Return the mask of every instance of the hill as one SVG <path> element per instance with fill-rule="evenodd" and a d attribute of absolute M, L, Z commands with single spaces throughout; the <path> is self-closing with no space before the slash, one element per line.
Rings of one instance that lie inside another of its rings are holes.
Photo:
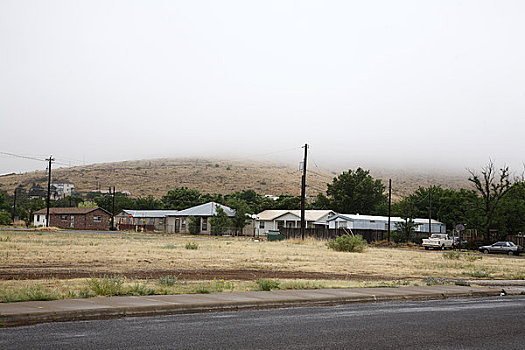
<path fill-rule="evenodd" d="M 77 192 L 83 193 L 99 189 L 105 190 L 110 186 L 115 186 L 117 190 L 129 191 L 133 197 L 152 195 L 159 198 L 172 188 L 183 186 L 206 193 L 220 193 L 224 194 L 244 190 L 253 190 L 258 193 L 276 195 L 285 194 L 300 195 L 301 171 L 288 165 L 256 162 L 204 159 L 153 159 L 99 164 L 53 169 L 53 181 L 68 181 L 73 183 Z M 381 170 L 371 170 L 372 176 L 382 180 L 387 186 L 389 177 L 393 179 L 393 195 L 394 199 L 412 192 L 420 186 L 438 185 L 455 189 L 468 186 L 467 176 L 449 175 L 430 172 L 420 172 Z M 16 186 L 23 185 L 28 189 L 34 184 L 39 184 L 44 187 L 48 186 L 45 170 L 20 174 L 8 174 L 0 177 L 0 189 L 11 193 Z M 339 173 L 316 168 L 307 172 L 307 194 L 313 196 L 326 191 L 326 185 Z"/>

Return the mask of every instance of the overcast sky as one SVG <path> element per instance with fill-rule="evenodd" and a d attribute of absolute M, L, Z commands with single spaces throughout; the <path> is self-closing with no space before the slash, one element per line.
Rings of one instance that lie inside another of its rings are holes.
<path fill-rule="evenodd" d="M 161 157 L 211 156 L 268 160 L 275 157 L 298 163 L 302 155 L 301 145 L 308 142 L 313 160 L 321 167 L 391 167 L 416 166 L 453 169 L 478 168 L 491 158 L 499 164 L 505 163 L 518 170 L 525 160 L 525 1 L 326 1 L 195 1 L 48 1 L 0 0 L 0 151 L 42 159 L 51 154 L 64 165 Z M 46 168 L 44 163 L 0 154 L 0 174 Z"/>

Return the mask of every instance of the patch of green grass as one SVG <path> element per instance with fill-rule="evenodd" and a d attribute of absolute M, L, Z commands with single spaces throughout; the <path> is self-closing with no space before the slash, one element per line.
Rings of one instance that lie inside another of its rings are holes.
<path fill-rule="evenodd" d="M 293 281 L 289 282 L 284 282 L 279 285 L 279 289 L 319 289 L 323 288 L 323 286 L 317 283 L 316 283 L 309 281 Z"/>
<path fill-rule="evenodd" d="M 207 294 L 211 293 L 210 287 L 203 284 L 200 284 L 193 289 L 193 293 L 202 294 Z"/>
<path fill-rule="evenodd" d="M 158 283 L 162 286 L 173 286 L 177 283 L 178 279 L 178 277 L 173 275 L 166 275 L 168 276 L 163 276 L 158 279 Z"/>
<path fill-rule="evenodd" d="M 0 237 L 0 242 L 6 242 L 10 241 L 10 236 L 8 235 L 5 237 Z"/>
<path fill-rule="evenodd" d="M 491 278 L 491 274 L 488 272 L 484 271 L 480 271 L 478 270 L 479 271 L 474 271 L 463 273 L 464 276 L 467 276 L 477 278 Z"/>
<path fill-rule="evenodd" d="M 143 283 L 141 283 L 137 282 L 131 286 L 128 287 L 124 289 L 125 295 L 135 296 L 152 295 L 153 295 L 157 292 L 153 289 L 148 287 L 148 283 L 147 281 Z"/>
<path fill-rule="evenodd" d="M 164 249 L 176 249 L 176 246 L 172 244 L 170 244 L 165 246 L 161 247 Z"/>
<path fill-rule="evenodd" d="M 220 280 L 216 280 L 215 282 L 214 291 L 217 292 L 222 292 L 226 290 L 231 291 L 233 291 L 234 287 L 234 283 L 232 282 L 226 281 L 222 279 Z"/>
<path fill-rule="evenodd" d="M 449 282 L 447 279 L 443 278 L 426 277 L 422 280 L 426 283 L 427 286 L 440 285 L 448 284 Z"/>
<path fill-rule="evenodd" d="M 0 289 L 0 302 L 11 302 L 34 301 L 40 301 L 53 300 L 60 299 L 60 296 L 56 293 L 44 287 L 40 286 L 30 286 L 14 290 L 3 288 Z"/>
<path fill-rule="evenodd" d="M 477 260 L 481 260 L 484 258 L 481 256 L 482 255 L 469 253 L 464 256 L 466 260 L 472 262 Z"/>
<path fill-rule="evenodd" d="M 280 287 L 280 282 L 275 280 L 269 279 L 258 279 L 256 282 L 257 286 L 256 290 L 266 291 L 282 289 Z"/>
<path fill-rule="evenodd" d="M 459 260 L 462 254 L 458 252 L 450 251 L 442 254 L 442 257 L 445 259 L 455 260 Z"/>
<path fill-rule="evenodd" d="M 191 241 L 186 243 L 185 248 L 189 250 L 197 250 L 199 247 L 198 243 L 194 242 L 195 241 Z"/>
<path fill-rule="evenodd" d="M 95 295 L 108 296 L 125 295 L 123 287 L 124 281 L 124 276 L 118 275 L 116 276 L 105 276 L 102 278 L 93 278 L 88 281 L 88 285 L 91 290 Z"/>

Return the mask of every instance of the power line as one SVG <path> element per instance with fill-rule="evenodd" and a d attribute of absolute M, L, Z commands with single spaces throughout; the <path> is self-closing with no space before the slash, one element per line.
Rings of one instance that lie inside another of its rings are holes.
<path fill-rule="evenodd" d="M 31 160 L 40 161 L 47 161 L 44 159 L 40 159 L 32 157 L 20 155 L 15 154 L 7 152 L 0 152 L 0 154 L 1 154 L 17 158 L 27 159 Z"/>
<path fill-rule="evenodd" d="M 8 152 L 0 152 L 0 154 L 12 157 L 23 159 L 33 160 L 43 162 L 47 161 L 47 159 L 36 158 L 34 157 L 16 154 Z M 58 161 L 55 160 L 54 163 L 57 164 L 67 166 L 71 166 L 71 163 L 66 163 Z M 73 161 L 81 163 L 82 162 L 78 161 L 73 160 Z"/>

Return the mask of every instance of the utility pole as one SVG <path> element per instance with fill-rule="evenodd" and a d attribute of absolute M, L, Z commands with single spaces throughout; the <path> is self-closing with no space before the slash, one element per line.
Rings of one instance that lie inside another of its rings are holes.
<path fill-rule="evenodd" d="M 390 210 L 392 207 L 392 179 L 388 179 L 388 242 L 390 245 Z"/>
<path fill-rule="evenodd" d="M 49 162 L 48 167 L 48 187 L 47 191 L 46 208 L 47 206 L 46 215 L 46 227 L 49 227 L 49 221 L 50 201 L 51 181 L 51 169 L 52 163 L 54 160 L 52 157 L 52 156 L 45 160 Z"/>
<path fill-rule="evenodd" d="M 114 230 L 114 222 L 115 204 L 115 186 L 112 187 L 114 188 L 109 187 L 109 192 L 112 196 L 112 210 L 111 215 L 112 213 L 111 220 L 111 230 Z"/>
<path fill-rule="evenodd" d="M 14 224 L 16 213 L 16 203 L 17 189 L 19 188 L 15 188 L 14 193 L 13 209 L 12 216 L 12 220 Z"/>
<path fill-rule="evenodd" d="M 432 210 L 431 203 L 431 190 L 429 186 L 429 215 L 428 219 L 429 225 L 429 237 L 430 237 L 432 233 L 431 222 L 431 214 Z"/>
<path fill-rule="evenodd" d="M 308 144 L 306 144 L 302 147 L 304 147 L 304 152 L 303 169 L 301 189 L 301 236 L 304 241 L 305 235 L 305 202 L 305 198 L 306 178 L 307 158 L 307 154 Z"/>

